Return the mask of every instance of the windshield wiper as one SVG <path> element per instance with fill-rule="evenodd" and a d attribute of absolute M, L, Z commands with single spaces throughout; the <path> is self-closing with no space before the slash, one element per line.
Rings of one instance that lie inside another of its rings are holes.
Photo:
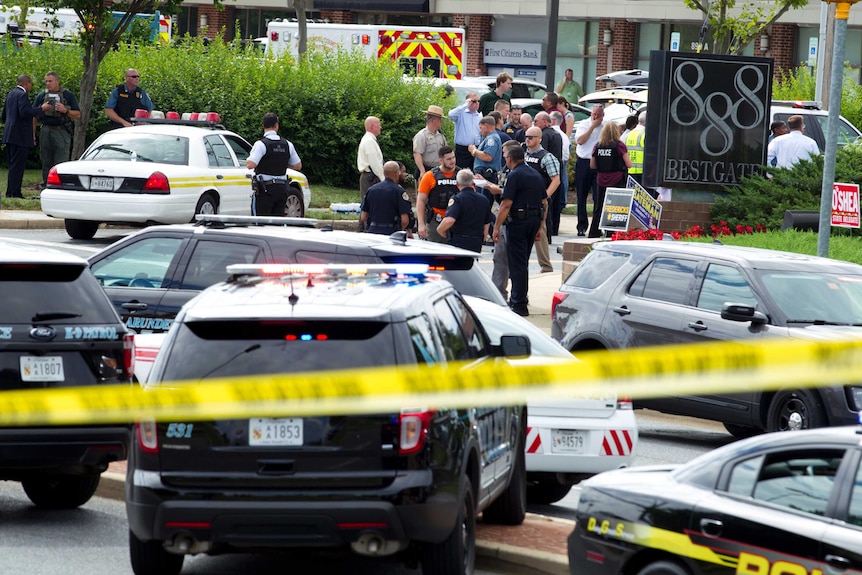
<path fill-rule="evenodd" d="M 235 354 L 203 375 L 200 379 L 201 381 L 207 379 L 215 373 L 231 363 L 239 357 L 262 348 L 261 344 L 253 344 Z"/>
<path fill-rule="evenodd" d="M 33 315 L 31 321 L 35 322 L 62 319 L 66 319 L 78 317 L 82 317 L 80 313 L 70 312 L 40 312 Z"/>

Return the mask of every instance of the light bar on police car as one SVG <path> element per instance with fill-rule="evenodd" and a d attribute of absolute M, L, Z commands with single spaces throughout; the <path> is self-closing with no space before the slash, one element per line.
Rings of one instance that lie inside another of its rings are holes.
<path fill-rule="evenodd" d="M 278 276 L 297 275 L 308 276 L 312 275 L 351 276 L 384 275 L 408 277 L 406 276 L 423 277 L 428 273 L 429 266 L 425 264 L 413 264 L 406 263 L 397 265 L 383 264 L 353 264 L 349 265 L 327 264 L 231 264 L 226 267 L 227 273 L 233 276 Z"/>
<path fill-rule="evenodd" d="M 309 218 L 270 216 L 235 215 L 213 214 L 195 214 L 195 220 L 199 223 L 249 224 L 265 225 L 279 225 L 295 227 L 308 227 L 312 228 L 316 227 L 318 223 L 317 219 Z"/>

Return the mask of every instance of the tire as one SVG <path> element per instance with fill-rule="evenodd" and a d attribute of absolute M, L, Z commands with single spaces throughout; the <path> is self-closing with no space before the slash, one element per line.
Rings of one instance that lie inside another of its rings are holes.
<path fill-rule="evenodd" d="M 52 475 L 22 480 L 22 486 L 29 499 L 38 507 L 49 509 L 71 509 L 79 507 L 91 499 L 100 482 L 100 474 L 95 472 L 83 475 Z"/>
<path fill-rule="evenodd" d="M 755 436 L 763 432 L 763 430 L 759 428 L 751 426 L 728 423 L 723 423 L 726 430 L 733 436 L 738 439 L 742 439 Z"/>
<path fill-rule="evenodd" d="M 554 479 L 542 479 L 527 482 L 526 495 L 528 503 L 541 504 L 552 504 L 562 500 L 570 491 L 573 485 L 565 485 Z"/>
<path fill-rule="evenodd" d="M 184 555 L 170 553 L 164 549 L 161 541 L 150 541 L 144 542 L 137 538 L 131 530 L 129 530 L 129 547 L 131 564 L 135 575 L 177 575 L 181 572 L 184 560 Z"/>
<path fill-rule="evenodd" d="M 205 192 L 200 198 L 197 203 L 195 210 L 195 215 L 200 214 L 218 214 L 218 204 L 214 195 L 209 192 Z M 194 218 L 192 218 L 192 222 L 195 222 Z"/>
<path fill-rule="evenodd" d="M 524 521 L 526 514 L 526 475 L 525 456 L 523 445 L 519 445 L 516 456 L 515 467 L 506 490 L 483 511 L 483 520 L 488 523 L 507 525 L 520 525 Z"/>
<path fill-rule="evenodd" d="M 827 425 L 827 421 L 821 401 L 818 395 L 810 390 L 800 389 L 798 390 L 781 390 L 777 392 L 770 403 L 767 420 L 767 431 L 788 431 L 823 427 Z"/>
<path fill-rule="evenodd" d="M 99 227 L 99 222 L 88 221 L 82 220 L 66 219 L 64 223 L 67 233 L 72 239 L 85 240 L 93 239 Z"/>
<path fill-rule="evenodd" d="M 305 217 L 305 208 L 302 193 L 293 186 L 289 186 L 287 196 L 285 211 L 285 216 L 290 217 L 297 217 L 301 218 Z"/>
<path fill-rule="evenodd" d="M 422 575 L 470 575 L 474 572 L 476 556 L 476 507 L 472 485 L 465 476 L 461 482 L 461 504 L 455 525 L 452 531 L 444 541 L 438 544 L 424 544 L 422 551 Z"/>
<path fill-rule="evenodd" d="M 665 560 L 661 561 L 655 561 L 646 565 L 637 572 L 637 575 L 690 575 L 687 569 L 675 561 Z"/>

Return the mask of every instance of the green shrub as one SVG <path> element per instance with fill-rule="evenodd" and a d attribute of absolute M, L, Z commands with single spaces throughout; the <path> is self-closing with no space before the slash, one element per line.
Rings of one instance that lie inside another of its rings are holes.
<path fill-rule="evenodd" d="M 814 100 L 816 91 L 816 78 L 807 66 L 800 66 L 793 69 L 783 71 L 778 81 L 774 83 L 772 96 L 773 100 Z M 853 70 L 849 65 L 845 66 L 843 79 L 841 103 L 841 114 L 857 128 L 862 127 L 862 88 L 857 82 L 858 72 Z"/>

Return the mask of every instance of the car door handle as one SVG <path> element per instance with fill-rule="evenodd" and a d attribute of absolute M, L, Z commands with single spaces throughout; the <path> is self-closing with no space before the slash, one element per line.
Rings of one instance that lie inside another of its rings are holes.
<path fill-rule="evenodd" d="M 708 329 L 709 328 L 700 321 L 696 322 L 689 322 L 687 327 L 691 328 L 696 331 L 703 331 Z"/>
<path fill-rule="evenodd" d="M 631 312 L 627 307 L 623 306 L 624 307 L 619 307 L 613 308 L 613 311 L 619 315 L 623 316 L 625 315 L 629 315 Z"/>
<path fill-rule="evenodd" d="M 825 558 L 826 563 L 833 567 L 843 570 L 847 569 L 851 563 L 849 559 L 847 558 L 835 555 L 827 554 Z"/>
<path fill-rule="evenodd" d="M 220 179 L 224 179 L 224 176 L 220 174 L 216 175 L 216 178 L 222 180 Z"/>
<path fill-rule="evenodd" d="M 723 525 L 722 521 L 708 518 L 702 518 L 700 521 L 700 528 L 703 534 L 712 537 L 717 537 L 721 535 Z"/>
<path fill-rule="evenodd" d="M 144 310 L 148 308 L 148 304 L 144 303 L 132 302 L 122 303 L 121 306 L 122 308 L 127 310 L 134 311 L 139 311 Z"/>

